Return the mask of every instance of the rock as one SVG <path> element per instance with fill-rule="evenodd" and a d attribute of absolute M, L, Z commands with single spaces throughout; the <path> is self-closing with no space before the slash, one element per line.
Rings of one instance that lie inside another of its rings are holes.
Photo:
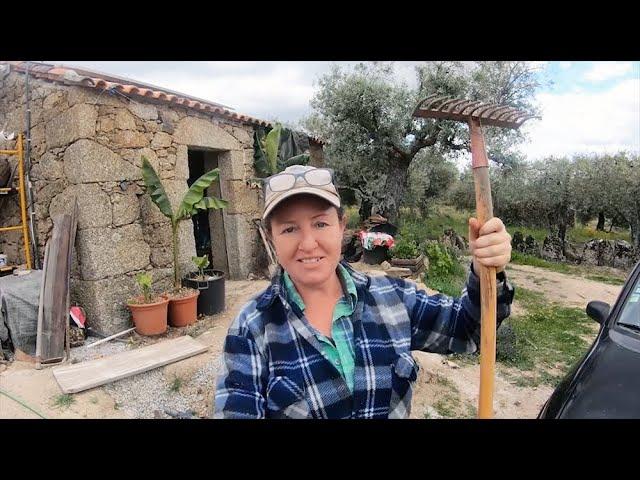
<path fill-rule="evenodd" d="M 459 369 L 460 367 L 459 365 L 454 362 L 450 361 L 445 359 L 444 361 L 443 359 L 443 363 L 449 367 L 455 369 Z"/>
<path fill-rule="evenodd" d="M 381 263 L 381 268 L 384 270 L 388 270 L 393 267 L 392 266 L 388 261 L 385 261 Z"/>
<path fill-rule="evenodd" d="M 144 120 L 156 120 L 158 117 L 158 112 L 157 108 L 153 105 L 149 104 L 141 103 L 137 101 L 133 101 L 128 104 L 128 107 L 131 113 Z"/>
<path fill-rule="evenodd" d="M 602 239 L 592 239 L 584 244 L 582 258 L 583 263 L 600 266 L 609 265 L 613 265 L 614 251 L 614 246 L 612 242 Z"/>
<path fill-rule="evenodd" d="M 204 119 L 193 117 L 186 117 L 178 122 L 172 139 L 177 143 L 184 145 L 192 145 L 200 147 L 207 147 L 228 150 L 238 150 L 242 147 L 235 138 L 223 129 Z"/>
<path fill-rule="evenodd" d="M 80 184 L 72 185 L 67 188 L 61 193 L 52 199 L 49 209 L 49 213 L 51 216 L 64 213 L 71 214 L 73 206 L 73 198 L 77 198 L 78 210 L 78 229 L 102 227 L 110 226 L 112 222 L 112 206 L 108 195 L 101 189 L 99 185 L 95 184 Z"/>
<path fill-rule="evenodd" d="M 149 145 L 149 141 L 144 134 L 144 133 L 136 131 L 128 130 L 123 130 L 117 132 L 113 139 L 114 145 L 123 148 L 137 148 L 146 147 Z"/>
<path fill-rule="evenodd" d="M 64 156 L 64 173 L 71 183 L 110 182 L 125 180 L 135 180 L 141 178 L 141 172 L 131 164 L 125 161 L 118 155 L 109 149 L 91 140 L 82 139 L 76 142 L 66 149 Z"/>
<path fill-rule="evenodd" d="M 140 203 L 137 196 L 133 193 L 115 193 L 111 195 L 113 218 L 113 226 L 120 226 L 132 223 L 140 216 Z"/>
<path fill-rule="evenodd" d="M 122 130 L 136 130 L 137 128 L 136 124 L 135 119 L 126 109 L 123 108 L 118 110 L 115 116 L 115 128 Z"/>
<path fill-rule="evenodd" d="M 150 247 L 144 240 L 141 227 L 138 223 L 115 228 L 108 228 L 86 229 L 78 238 L 77 247 L 82 279 L 87 280 L 96 280 L 144 269 L 149 265 Z"/>
<path fill-rule="evenodd" d="M 168 147 L 172 144 L 172 139 L 170 135 L 166 133 L 162 132 L 156 132 L 151 143 L 151 147 L 156 148 L 161 148 Z"/>
<path fill-rule="evenodd" d="M 94 136 L 96 131 L 97 111 L 93 106 L 85 104 L 79 104 L 72 107 L 63 113 L 56 116 L 47 122 L 45 133 L 47 147 L 50 149 L 67 145 L 81 138 L 90 138 Z"/>
<path fill-rule="evenodd" d="M 450 228 L 445 230 L 443 235 L 439 242 L 453 250 L 457 250 L 459 252 L 465 251 L 467 248 L 466 242 L 463 237 L 457 234 L 453 229 Z"/>
<path fill-rule="evenodd" d="M 546 236 L 544 240 L 541 255 L 542 253 L 542 258 L 553 261 L 564 261 L 565 257 L 562 251 L 562 245 L 560 239 L 555 236 Z"/>

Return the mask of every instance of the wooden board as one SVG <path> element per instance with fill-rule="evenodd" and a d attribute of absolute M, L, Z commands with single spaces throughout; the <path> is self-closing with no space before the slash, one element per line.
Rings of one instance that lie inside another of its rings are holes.
<path fill-rule="evenodd" d="M 59 363 L 69 356 L 69 343 L 68 334 L 70 291 L 70 276 L 77 225 L 78 209 L 77 201 L 74 197 L 71 214 L 63 214 L 52 217 L 54 225 L 52 236 L 46 246 L 49 255 L 45 255 L 38 325 L 38 331 L 36 343 L 36 354 L 38 366 L 49 363 Z"/>
<path fill-rule="evenodd" d="M 68 319 L 68 311 L 66 307 L 69 278 L 68 257 L 72 219 L 70 215 L 63 214 L 53 217 L 54 225 L 53 234 L 50 241 L 49 254 L 47 261 L 46 274 L 43 278 L 44 283 L 43 302 L 43 313 L 41 337 L 40 359 L 42 363 L 64 359 L 66 332 L 66 323 Z"/>
<path fill-rule="evenodd" d="M 149 346 L 77 364 L 54 367 L 52 371 L 59 385 L 64 393 L 75 393 L 102 385 L 140 373 L 205 352 L 209 349 L 188 335 L 178 338 L 160 342 Z"/>

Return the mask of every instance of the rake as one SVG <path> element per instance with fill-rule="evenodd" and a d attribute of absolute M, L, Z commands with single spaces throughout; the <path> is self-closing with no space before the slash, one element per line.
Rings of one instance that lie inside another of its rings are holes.
<path fill-rule="evenodd" d="M 469 125 L 471 142 L 472 164 L 475 188 L 477 218 L 481 226 L 493 217 L 493 210 L 489 174 L 489 168 L 482 126 L 495 126 L 505 128 L 517 129 L 526 121 L 533 118 L 540 118 L 513 107 L 455 98 L 433 94 L 421 101 L 413 112 L 413 117 L 444 119 L 465 122 Z M 480 381 L 478 411 L 478 418 L 493 418 L 493 402 L 496 347 L 496 312 L 497 308 L 496 289 L 496 268 L 481 265 L 478 273 L 481 287 L 481 333 L 480 356 Z"/>

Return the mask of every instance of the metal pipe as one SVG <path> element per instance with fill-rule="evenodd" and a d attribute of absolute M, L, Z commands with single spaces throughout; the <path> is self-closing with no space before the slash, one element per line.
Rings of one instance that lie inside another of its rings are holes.
<path fill-rule="evenodd" d="M 34 210 L 33 199 L 30 176 L 31 164 L 31 137 L 30 133 L 31 121 L 30 98 L 29 77 L 29 62 L 26 62 L 26 75 L 25 84 L 26 106 L 25 126 L 26 134 L 25 176 L 25 186 L 28 205 L 30 238 L 32 246 L 33 258 L 35 269 L 40 269 L 40 263 L 38 251 L 38 245 L 37 234 L 34 223 L 35 212 Z"/>

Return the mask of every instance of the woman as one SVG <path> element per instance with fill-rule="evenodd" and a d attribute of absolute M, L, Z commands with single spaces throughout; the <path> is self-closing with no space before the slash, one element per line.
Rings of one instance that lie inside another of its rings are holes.
<path fill-rule="evenodd" d="M 477 219 L 469 219 L 470 248 L 474 259 L 462 297 L 455 299 L 442 295 L 430 296 L 410 281 L 385 276 L 369 277 L 352 269 L 341 257 L 341 244 L 346 222 L 331 170 L 295 165 L 265 180 L 265 204 L 263 219 L 281 268 L 268 288 L 244 306 L 230 328 L 224 346 L 223 361 L 215 395 L 214 418 L 404 418 L 410 414 L 412 382 L 416 379 L 418 367 L 410 352 L 414 350 L 441 353 L 475 352 L 479 342 L 480 322 L 479 280 L 475 273 L 480 264 L 497 267 L 500 272 L 510 259 L 510 237 L 499 218 L 493 218 L 479 229 Z M 513 292 L 502 271 L 498 276 L 498 324 L 509 315 Z"/>

